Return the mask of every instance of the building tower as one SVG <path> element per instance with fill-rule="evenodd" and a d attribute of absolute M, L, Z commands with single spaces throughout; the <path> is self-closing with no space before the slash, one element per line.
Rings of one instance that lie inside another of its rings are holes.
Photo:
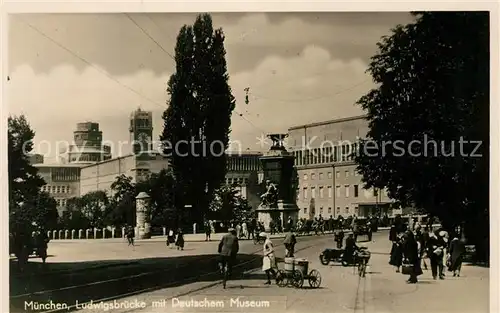
<path fill-rule="evenodd" d="M 151 151 L 153 149 L 152 145 L 153 127 L 152 116 L 152 112 L 148 111 L 144 111 L 139 108 L 137 110 L 131 113 L 130 122 L 130 126 L 129 130 L 130 134 L 130 138 L 132 143 L 132 152 L 137 155 L 143 155 L 143 152 Z"/>
<path fill-rule="evenodd" d="M 84 122 L 82 123 L 77 123 L 77 128 L 74 132 L 74 145 L 71 145 L 67 151 L 68 163 L 93 163 L 111 159 L 111 147 L 107 145 L 102 146 L 102 131 L 99 130 L 99 124 L 94 122 Z"/>

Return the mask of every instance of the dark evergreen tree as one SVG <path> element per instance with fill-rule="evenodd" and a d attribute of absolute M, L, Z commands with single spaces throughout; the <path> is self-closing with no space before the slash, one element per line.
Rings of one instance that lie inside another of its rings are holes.
<path fill-rule="evenodd" d="M 387 188 L 390 196 L 405 205 L 414 205 L 439 218 L 445 228 L 452 231 L 464 222 L 466 235 L 471 244 L 476 244 L 479 253 L 486 259 L 489 245 L 489 204 L 488 200 L 489 172 L 489 58 L 489 15 L 485 12 L 426 12 L 414 13 L 415 23 L 396 27 L 390 36 L 383 38 L 378 45 L 378 53 L 372 58 L 369 71 L 378 86 L 360 99 L 358 103 L 368 112 L 369 131 L 367 140 L 362 143 L 361 152 L 356 158 L 359 170 L 367 187 Z M 411 141 L 420 142 L 410 146 Z"/>
<path fill-rule="evenodd" d="M 176 71 L 170 78 L 167 91 L 170 95 L 169 105 L 163 116 L 164 122 L 164 129 L 160 139 L 164 144 L 164 150 L 171 155 L 171 163 L 177 183 L 176 189 L 175 204 L 178 210 L 187 205 L 192 205 L 188 218 L 201 224 L 216 189 L 220 187 L 226 175 L 226 162 L 225 151 L 228 147 L 232 112 L 235 106 L 235 101 L 228 83 L 229 78 L 225 59 L 224 36 L 221 29 L 213 30 L 211 15 L 204 14 L 197 17 L 193 26 L 183 26 L 179 33 L 175 50 Z"/>

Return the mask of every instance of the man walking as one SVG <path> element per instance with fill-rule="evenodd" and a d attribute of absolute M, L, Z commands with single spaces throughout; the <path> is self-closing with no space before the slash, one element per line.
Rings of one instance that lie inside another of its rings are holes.
<path fill-rule="evenodd" d="M 226 269 L 227 273 L 227 277 L 231 277 L 230 276 L 232 272 L 232 267 L 236 258 L 236 256 L 239 250 L 239 245 L 238 238 L 236 234 L 236 229 L 230 228 L 228 233 L 222 237 L 218 247 L 218 252 L 220 257 L 219 264 L 219 268 L 223 276 Z M 223 288 L 225 289 L 225 280 Z"/>

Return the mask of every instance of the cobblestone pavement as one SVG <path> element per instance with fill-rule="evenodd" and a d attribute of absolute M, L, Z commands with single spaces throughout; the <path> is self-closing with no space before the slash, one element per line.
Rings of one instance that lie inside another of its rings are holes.
<path fill-rule="evenodd" d="M 310 269 L 316 269 L 321 273 L 322 279 L 321 287 L 317 289 L 308 288 L 308 282 L 303 283 L 306 288 L 299 289 L 264 285 L 265 277 L 258 268 L 228 282 L 228 288 L 224 290 L 221 285 L 214 282 L 198 282 L 173 288 L 163 289 L 117 300 L 117 303 L 144 302 L 145 308 L 141 310 L 122 309 L 115 312 L 280 312 L 296 313 L 301 312 L 349 312 L 353 313 L 368 312 L 394 313 L 399 312 L 488 312 L 489 304 L 489 269 L 473 266 L 464 266 L 461 278 L 454 278 L 449 275 L 442 281 L 432 281 L 430 271 L 425 271 L 417 285 L 406 284 L 407 277 L 395 271 L 388 263 L 390 247 L 386 231 L 374 234 L 374 242 L 359 243 L 368 247 L 372 254 L 366 278 L 359 278 L 354 269 L 332 264 L 325 266 L 320 264 L 318 255 L 325 248 L 334 246 L 331 238 L 314 238 L 314 244 L 299 244 L 299 249 L 306 247 L 295 256 L 307 258 L 310 262 Z M 196 308 L 181 308 L 182 301 L 201 301 L 206 299 L 214 307 Z M 258 307 L 249 308 L 237 307 L 251 304 Z M 283 251 L 281 247 L 277 251 L 278 256 L 283 256 Z"/>

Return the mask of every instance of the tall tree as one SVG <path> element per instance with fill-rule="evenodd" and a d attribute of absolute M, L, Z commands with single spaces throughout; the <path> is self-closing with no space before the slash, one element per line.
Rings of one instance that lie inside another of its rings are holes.
<path fill-rule="evenodd" d="M 224 35 L 222 29 L 213 29 L 211 16 L 207 14 L 198 16 L 193 26 L 184 25 L 179 33 L 175 50 L 176 71 L 170 78 L 167 91 L 170 95 L 169 105 L 163 116 L 164 122 L 164 129 L 160 139 L 164 144 L 164 150 L 171 155 L 171 162 L 178 185 L 176 189 L 176 208 L 181 208 L 188 204 L 192 205 L 190 216 L 191 221 L 202 222 L 207 209 L 216 189 L 220 187 L 227 171 L 225 151 L 228 147 L 232 112 L 235 106 L 235 101 L 228 83 L 229 77 L 225 60 Z"/>
<path fill-rule="evenodd" d="M 151 225 L 156 226 L 161 226 L 176 227 L 176 216 L 175 207 L 173 202 L 174 198 L 175 178 L 172 169 L 164 169 L 157 173 L 153 173 L 145 180 L 136 184 L 137 193 L 144 191 L 151 197 L 150 203 Z"/>
<path fill-rule="evenodd" d="M 25 116 L 10 116 L 8 119 L 8 166 L 9 188 L 9 202 L 17 206 L 21 203 L 36 198 L 41 187 L 45 185 L 45 181 L 38 174 L 38 169 L 34 167 L 30 164 L 29 155 L 33 149 L 33 141 L 35 134 Z"/>
<path fill-rule="evenodd" d="M 487 257 L 489 235 L 488 168 L 489 156 L 489 14 L 484 12 L 426 12 L 414 14 L 416 22 L 403 26 L 398 26 L 378 44 L 378 53 L 372 58 L 369 71 L 378 86 L 360 99 L 358 103 L 367 111 L 370 129 L 366 141 L 362 142 L 361 152 L 356 158 L 359 170 L 367 187 L 387 188 L 390 196 L 405 205 L 414 205 L 438 217 L 446 228 L 451 229 L 464 222 L 467 239 L 476 245 L 483 257 Z"/>
<path fill-rule="evenodd" d="M 116 226 L 135 225 L 136 211 L 135 203 L 136 191 L 136 186 L 132 181 L 132 177 L 124 175 L 119 175 L 111 185 L 112 193 L 110 204 L 107 208 L 105 214 L 105 220 L 106 224 Z"/>
<path fill-rule="evenodd" d="M 38 174 L 38 169 L 30 165 L 29 156 L 33 149 L 33 141 L 35 134 L 25 116 L 20 116 L 10 116 L 8 119 L 8 165 L 9 199 L 9 221 L 11 232 L 22 234 L 31 233 L 35 224 L 39 227 L 45 227 L 52 222 L 52 213 L 46 214 L 45 209 L 50 210 L 50 207 L 44 208 L 40 208 L 41 204 L 50 206 L 51 202 L 43 201 L 48 199 L 47 194 L 40 194 L 41 187 L 45 185 L 45 181 Z M 24 238 L 27 236 L 19 236 Z"/>
<path fill-rule="evenodd" d="M 107 195 L 105 191 L 100 190 L 87 193 L 80 198 L 79 205 L 80 212 L 87 218 L 89 222 L 89 226 L 93 228 L 99 228 L 104 226 L 104 217 L 106 210 L 109 205 L 109 200 Z"/>

